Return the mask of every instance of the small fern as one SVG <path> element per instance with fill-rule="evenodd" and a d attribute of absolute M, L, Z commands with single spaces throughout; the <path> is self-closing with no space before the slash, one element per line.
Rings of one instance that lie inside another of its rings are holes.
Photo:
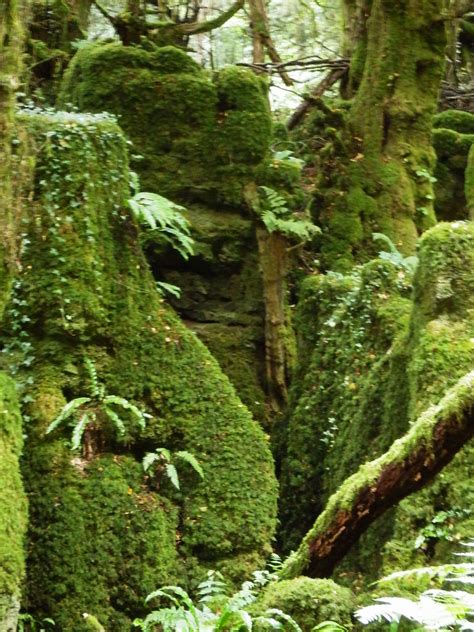
<path fill-rule="evenodd" d="M 253 580 L 244 582 L 239 590 L 231 596 L 227 594 L 225 581 L 221 574 L 216 571 L 208 571 L 207 579 L 200 583 L 197 589 L 198 600 L 195 604 L 188 593 L 178 586 L 166 586 L 155 591 L 146 597 L 146 604 L 155 599 L 166 600 L 172 604 L 168 607 L 163 607 L 150 613 L 145 619 L 136 619 L 133 624 L 145 632 L 159 630 L 166 632 L 250 632 L 254 630 L 286 630 L 296 632 L 302 632 L 300 626 L 287 614 L 278 609 L 269 609 L 261 616 L 254 616 L 249 611 L 249 607 L 254 603 L 263 587 L 277 577 L 269 571 L 256 571 L 253 575 Z"/>
<path fill-rule="evenodd" d="M 139 408 L 121 396 L 106 394 L 104 384 L 100 383 L 95 366 L 87 356 L 84 361 L 89 376 L 91 396 L 87 397 L 79 397 L 67 402 L 58 415 L 49 425 L 46 430 L 46 435 L 51 433 L 67 421 L 72 430 L 71 441 L 71 450 L 77 450 L 81 447 L 84 437 L 88 435 L 84 448 L 86 457 L 93 457 L 92 434 L 97 434 L 106 419 L 110 421 L 117 434 L 123 437 L 126 433 L 125 423 L 113 407 L 117 407 L 131 414 L 141 429 L 145 429 L 147 414 L 142 412 Z"/>
<path fill-rule="evenodd" d="M 418 258 L 415 256 L 410 256 L 406 257 L 401 253 L 398 250 L 389 237 L 382 233 L 372 233 L 373 240 L 381 242 L 387 246 L 388 250 L 384 251 L 380 251 L 378 255 L 380 259 L 389 261 L 397 267 L 403 269 L 411 274 L 415 272 L 416 267 L 418 263 Z"/>
<path fill-rule="evenodd" d="M 146 192 L 140 192 L 131 197 L 128 201 L 129 206 L 135 217 L 142 223 L 146 224 L 154 231 L 158 234 L 160 238 L 178 252 L 184 259 L 188 259 L 194 252 L 194 242 L 190 233 L 190 226 L 188 221 L 183 215 L 185 208 L 158 194 Z"/>
<path fill-rule="evenodd" d="M 292 211 L 288 208 L 286 200 L 283 196 L 273 189 L 265 186 L 260 186 L 261 198 L 261 212 L 260 217 L 266 228 L 270 232 L 279 232 L 299 242 L 305 242 L 311 240 L 315 235 L 321 233 L 320 229 L 309 220 L 297 218 Z"/>
<path fill-rule="evenodd" d="M 204 473 L 202 468 L 194 455 L 186 451 L 178 451 L 173 453 L 166 448 L 157 448 L 154 452 L 146 454 L 142 463 L 144 471 L 149 472 L 153 467 L 155 476 L 159 478 L 163 471 L 176 489 L 180 490 L 180 482 L 175 462 L 177 458 L 189 464 L 200 477 L 204 479 Z"/>

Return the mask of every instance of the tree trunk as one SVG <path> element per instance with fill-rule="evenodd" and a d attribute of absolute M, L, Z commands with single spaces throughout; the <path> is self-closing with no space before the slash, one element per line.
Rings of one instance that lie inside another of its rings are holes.
<path fill-rule="evenodd" d="M 2 206 L 2 211 L 0 219 L 0 232 L 2 236 L 0 248 L 0 316 L 1 316 L 10 285 L 13 266 L 15 259 L 15 238 L 14 225 L 16 203 L 14 197 L 12 178 L 12 143 L 15 133 L 14 115 L 15 99 L 15 91 L 18 87 L 21 53 L 22 33 L 19 12 L 19 7 L 16 0 L 5 0 L 0 7 L 0 198 Z"/>
<path fill-rule="evenodd" d="M 440 82 L 443 75 L 446 39 L 443 0 L 373 0 L 367 27 L 367 44 L 365 52 L 364 32 L 359 29 L 360 45 L 355 46 L 351 63 L 351 76 L 357 78 L 356 65 L 363 67 L 362 78 L 347 119 L 347 130 L 332 135 L 321 160 L 320 191 L 323 201 L 318 214 L 327 234 L 322 249 L 324 267 L 348 271 L 357 260 L 374 254 L 372 232 L 385 233 L 405 255 L 414 252 L 418 233 L 434 225 L 432 173 L 436 161 L 431 139 L 432 116 L 436 110 Z"/>
<path fill-rule="evenodd" d="M 287 389 L 288 365 L 286 341 L 285 282 L 287 271 L 287 251 L 288 243 L 286 238 L 278 232 L 269 233 L 263 226 L 257 226 L 256 230 L 259 252 L 259 257 L 262 277 L 265 309 L 265 342 L 266 376 L 267 388 L 272 412 L 279 413 L 287 402 Z"/>
<path fill-rule="evenodd" d="M 458 381 L 437 406 L 428 408 L 416 421 L 405 436 L 394 442 L 388 451 L 376 460 L 362 465 L 356 473 L 348 478 L 328 502 L 327 506 L 303 540 L 298 550 L 284 564 L 281 577 L 287 579 L 303 574 L 315 577 L 329 577 L 335 566 L 373 522 L 388 509 L 410 494 L 422 488 L 439 472 L 474 435 L 474 370 Z"/>

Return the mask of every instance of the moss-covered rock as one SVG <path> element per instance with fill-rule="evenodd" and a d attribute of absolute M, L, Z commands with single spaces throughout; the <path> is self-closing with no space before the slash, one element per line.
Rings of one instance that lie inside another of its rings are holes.
<path fill-rule="evenodd" d="M 398 355 L 393 353 L 394 339 L 408 327 L 410 276 L 387 261 L 374 260 L 348 277 L 333 274 L 310 277 L 304 282 L 296 316 L 302 358 L 292 389 L 287 424 L 278 440 L 282 462 L 281 495 L 282 540 L 287 551 L 295 547 L 331 494 L 350 472 L 356 469 L 361 460 L 380 454 L 396 435 L 396 429 L 405 416 L 400 402 L 394 402 L 394 385 L 381 376 L 388 375 L 389 367 Z M 382 423 L 388 416 L 393 425 Z"/>
<path fill-rule="evenodd" d="M 32 520 L 27 591 L 30 610 L 51 615 L 66 629 L 83 630 L 82 611 L 95 615 L 111 632 L 125 629 L 153 582 L 188 581 L 203 567 L 231 568 L 236 578 L 260 562 L 267 552 L 275 524 L 276 487 L 266 439 L 209 352 L 179 320 L 157 292 L 139 245 L 138 229 L 124 203 L 128 195 L 128 166 L 126 142 L 114 121 L 102 116 L 32 114 L 23 117 L 36 143 L 34 187 L 31 206 L 22 237 L 24 266 L 15 286 L 7 323 L 11 336 L 7 357 L 24 387 L 24 407 L 29 423 L 26 456 Z M 83 362 L 87 356 L 94 364 L 109 393 L 126 398 L 152 415 L 143 433 L 128 420 L 124 441 L 105 429 L 95 437 L 100 444 L 91 461 L 65 451 L 64 440 L 71 435 L 66 428 L 50 438 L 45 429 L 67 400 L 90 393 Z M 191 472 L 182 472 L 182 495 L 162 483 L 159 496 L 151 483 L 140 476 L 140 461 L 146 451 L 160 446 L 191 451 L 200 462 L 206 474 L 202 482 Z"/>
<path fill-rule="evenodd" d="M 299 310 L 305 332 L 303 342 L 303 369 L 297 383 L 287 430 L 288 449 L 283 462 L 282 489 L 282 529 L 290 546 L 296 546 L 295 535 L 308 514 L 312 521 L 331 492 L 362 463 L 384 452 L 421 412 L 440 401 L 449 387 L 471 370 L 474 363 L 474 332 L 472 324 L 473 288 L 474 226 L 466 221 L 439 225 L 424 234 L 419 246 L 419 263 L 415 277 L 413 302 L 406 297 L 407 286 L 394 269 L 390 274 L 385 264 L 371 263 L 363 268 L 360 277 L 310 279 L 306 283 Z M 472 531 L 472 448 L 467 446 L 430 486 L 403 501 L 399 506 L 378 520 L 364 536 L 352 555 L 337 572 L 346 577 L 359 569 L 366 579 L 399 568 L 407 568 L 435 561 L 448 561 L 457 542 Z M 294 497 L 311 499 L 306 507 L 292 501 Z"/>
<path fill-rule="evenodd" d="M 23 432 L 15 386 L 12 380 L 0 372 L 0 408 L 1 412 L 0 431 L 0 590 L 0 629 L 6 632 L 13 632 L 17 626 L 17 616 L 19 611 L 21 591 L 25 568 L 24 538 L 27 524 L 27 505 L 20 473 L 19 460 L 23 445 Z"/>
<path fill-rule="evenodd" d="M 302 576 L 291 580 L 286 580 L 270 583 L 254 606 L 255 611 L 262 614 L 268 609 L 275 608 L 289 615 L 297 622 L 304 632 L 311 632 L 314 626 L 324 621 L 333 621 L 351 629 L 351 617 L 355 604 L 355 598 L 350 590 L 340 586 L 331 580 L 323 579 L 314 579 Z M 283 630 L 293 629 L 284 625 Z"/>
<path fill-rule="evenodd" d="M 214 204 L 216 200 L 230 204 L 242 203 L 242 186 L 253 178 L 253 169 L 266 156 L 271 140 L 271 122 L 264 80 L 247 71 L 236 68 L 223 69 L 214 79 L 180 49 L 165 46 L 151 53 L 137 47 L 125 47 L 115 43 L 87 46 L 78 51 L 66 74 L 61 94 L 61 103 L 72 103 L 84 111 L 109 111 L 120 117 L 121 124 L 144 159 L 137 165 L 144 188 L 172 197 L 191 197 L 204 199 Z"/>
<path fill-rule="evenodd" d="M 446 110 L 437 114 L 433 118 L 433 128 L 441 128 L 453 130 L 461 134 L 474 134 L 474 114 L 459 110 Z"/>

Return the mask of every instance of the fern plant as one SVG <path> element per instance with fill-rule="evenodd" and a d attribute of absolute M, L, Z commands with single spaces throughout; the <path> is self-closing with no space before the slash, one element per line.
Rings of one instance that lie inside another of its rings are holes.
<path fill-rule="evenodd" d="M 421 630 L 430 631 L 447 632 L 453 630 L 474 630 L 474 594 L 468 590 L 474 585 L 474 563 L 468 562 L 457 564 L 447 564 L 435 567 L 426 567 L 396 572 L 382 579 L 378 583 L 397 581 L 404 578 L 422 577 L 461 584 L 467 588 L 454 590 L 440 589 L 431 589 L 424 591 L 416 601 L 400 597 L 383 597 L 376 599 L 377 603 L 362 608 L 356 611 L 355 616 L 364 625 L 376 622 L 389 622 L 392 630 L 397 630 L 400 622 L 404 619 L 422 625 Z M 468 552 L 460 555 L 470 558 L 474 558 L 474 553 Z M 470 542 L 465 546 L 474 547 L 474 542 Z"/>
<path fill-rule="evenodd" d="M 50 434 L 60 426 L 66 423 L 72 428 L 71 443 L 71 450 L 78 450 L 84 438 L 84 454 L 86 458 L 92 458 L 94 451 L 94 446 L 97 442 L 98 434 L 105 421 L 108 420 L 118 435 L 123 436 L 126 432 L 125 423 L 115 409 L 120 408 L 134 418 L 141 429 L 145 429 L 147 414 L 123 397 L 115 395 L 106 395 L 105 386 L 99 381 L 96 369 L 92 361 L 86 357 L 84 361 L 90 379 L 90 397 L 79 397 L 67 402 L 58 415 L 49 425 L 46 431 L 46 435 Z"/>
<path fill-rule="evenodd" d="M 270 232 L 279 232 L 301 243 L 308 241 L 321 232 L 319 228 L 310 221 L 303 218 L 297 218 L 294 214 L 288 207 L 285 198 L 271 187 L 261 186 L 260 189 L 261 212 L 260 217 L 266 228 Z"/>
<path fill-rule="evenodd" d="M 416 267 L 418 263 L 418 258 L 415 256 L 410 256 L 406 257 L 401 253 L 398 250 L 389 237 L 382 233 L 372 233 L 373 240 L 381 242 L 387 246 L 387 250 L 380 251 L 378 255 L 380 259 L 389 261 L 397 267 L 403 269 L 411 274 L 415 272 Z"/>
<path fill-rule="evenodd" d="M 189 464 L 198 474 L 202 478 L 204 478 L 204 473 L 197 459 L 190 452 L 184 451 L 178 451 L 174 453 L 165 448 L 157 448 L 154 452 L 146 454 L 143 460 L 143 467 L 146 473 L 154 470 L 155 478 L 158 482 L 163 472 L 165 474 L 176 489 L 180 490 L 180 483 L 176 466 L 175 464 L 176 460 L 181 460 Z"/>
<path fill-rule="evenodd" d="M 173 248 L 186 260 L 194 253 L 194 242 L 190 233 L 190 225 L 188 221 L 184 216 L 185 208 L 158 194 L 147 192 L 137 192 L 127 201 L 132 212 L 139 222 L 146 224 L 153 230 L 157 232 L 162 240 Z"/>
<path fill-rule="evenodd" d="M 268 609 L 263 616 L 253 616 L 249 611 L 249 607 L 256 599 L 260 590 L 273 576 L 269 571 L 258 571 L 254 574 L 253 581 L 244 582 L 240 590 L 232 595 L 228 595 L 226 584 L 221 574 L 215 571 L 209 571 L 206 580 L 199 585 L 197 591 L 197 602 L 195 603 L 186 591 L 177 586 L 166 586 L 151 593 L 146 599 L 146 603 L 156 599 L 163 599 L 169 602 L 170 606 L 161 608 L 152 612 L 144 619 L 136 619 L 133 624 L 145 632 L 159 631 L 166 632 L 244 632 L 254 630 L 281 630 L 285 624 L 285 629 L 302 632 L 298 624 L 288 615 L 277 609 Z"/>

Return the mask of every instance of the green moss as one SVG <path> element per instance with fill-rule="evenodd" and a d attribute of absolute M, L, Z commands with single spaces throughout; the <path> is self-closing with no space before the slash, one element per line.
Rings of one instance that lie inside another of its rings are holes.
<path fill-rule="evenodd" d="M 330 620 L 345 626 L 351 629 L 351 617 L 355 604 L 354 596 L 349 589 L 340 586 L 330 580 L 322 579 L 313 579 L 303 576 L 290 580 L 284 580 L 269 584 L 262 595 L 255 604 L 254 609 L 257 613 L 262 614 L 268 609 L 275 608 L 289 615 L 297 622 L 304 632 L 311 632 L 314 626 L 321 622 Z M 283 630 L 291 630 L 284 625 Z"/>
<path fill-rule="evenodd" d="M 433 128 L 442 128 L 452 130 L 462 134 L 474 134 L 474 116 L 472 113 L 459 110 L 447 110 L 436 114 L 433 118 Z"/>
<path fill-rule="evenodd" d="M 472 144 L 468 154 L 468 158 L 465 173 L 464 192 L 465 194 L 469 219 L 472 219 L 474 216 L 474 152 Z"/>
<path fill-rule="evenodd" d="M 66 74 L 61 94 L 61 103 L 71 102 L 82 110 L 98 112 L 106 110 L 119 116 L 121 125 L 144 158 L 137 166 L 144 189 L 177 198 L 225 202 L 229 204 L 242 203 L 242 186 L 252 178 L 253 169 L 266 155 L 271 139 L 271 121 L 264 81 L 253 74 L 238 68 L 224 69 L 214 80 L 181 50 L 171 47 L 158 48 L 154 53 L 135 47 L 125 47 L 114 43 L 103 45 L 90 45 L 78 51 Z"/>
<path fill-rule="evenodd" d="M 29 420 L 29 441 L 26 448 L 32 521 L 28 589 L 31 610 L 49 614 L 66 629 L 80 629 L 80 612 L 93 613 L 110 631 L 123 630 L 154 579 L 185 582 L 203 567 L 234 564 L 236 576 L 267 555 L 275 523 L 276 484 L 266 438 L 211 355 L 193 333 L 186 328 L 158 294 L 139 245 L 138 230 L 124 203 L 128 195 L 128 165 L 125 139 L 113 120 L 102 116 L 30 114 L 23 118 L 36 142 L 35 180 L 30 212 L 23 236 L 23 266 L 8 313 L 8 329 L 16 337 L 5 355 L 25 388 L 24 406 Z M 80 471 L 60 442 L 44 436 L 44 431 L 66 400 L 88 393 L 83 357 L 90 357 L 109 393 L 123 396 L 152 414 L 144 434 L 132 429 L 126 446 L 109 436 L 96 457 Z M 183 495 L 178 495 L 163 484 L 159 491 L 171 499 L 165 502 L 141 476 L 140 461 L 145 451 L 161 446 L 192 451 L 203 467 L 206 476 L 202 482 L 190 472 L 182 472 Z M 114 536 L 110 549 L 105 533 L 90 543 L 89 527 L 103 512 Z M 93 569 L 93 593 L 87 567 L 100 557 Z M 65 543 L 52 550 L 42 538 Z M 122 579 L 132 576 L 132 589 Z M 153 533 L 148 545 L 144 533 Z M 34 473 L 45 471 L 40 480 Z M 132 558 L 121 552 L 130 549 Z"/>
<path fill-rule="evenodd" d="M 457 382 L 472 369 L 474 362 L 474 330 L 472 322 L 474 275 L 474 228 L 467 222 L 441 223 L 424 235 L 419 244 L 419 265 L 415 276 L 413 302 L 406 299 L 402 285 L 397 288 L 396 277 L 381 276 L 382 270 L 376 262 L 367 265 L 352 280 L 330 276 L 306 281 L 299 311 L 303 331 L 301 372 L 297 373 L 286 436 L 288 447 L 283 466 L 282 486 L 284 534 L 293 547 L 298 540 L 293 535 L 306 515 L 313 515 L 323 508 L 324 501 L 359 465 L 383 452 L 423 413 L 423 423 L 403 443 L 397 442 L 390 450 L 392 457 L 403 444 L 406 452 L 435 419 L 437 409 L 429 409 L 441 401 L 449 387 L 455 388 L 443 402 L 446 410 L 456 407 L 458 395 L 463 402 L 469 386 Z M 341 578 L 353 578 L 358 571 L 367 579 L 400 568 L 447 560 L 460 538 L 468 536 L 473 522 L 466 511 L 473 502 L 471 490 L 472 448 L 466 447 L 431 485 L 401 503 L 399 507 L 377 521 L 337 571 Z M 417 537 L 440 512 L 449 512 L 438 537 L 432 537 L 421 547 L 415 548 Z M 350 498 L 355 483 L 368 472 L 364 468 L 343 486 Z M 301 495 L 305 498 L 312 494 L 311 505 L 298 514 L 300 504 L 291 500 Z M 373 284 L 385 279 L 380 288 Z M 324 530 L 324 523 L 320 522 L 317 529 Z"/>
<path fill-rule="evenodd" d="M 27 505 L 20 474 L 19 459 L 23 445 L 23 433 L 15 386 L 12 380 L 0 372 L 0 408 L 2 412 L 2 421 L 0 427 L 0 505 L 2 509 L 0 516 L 0 628 L 7 630 L 16 629 L 16 619 L 20 603 L 20 595 L 25 569 L 24 539 L 27 523 Z"/>
<path fill-rule="evenodd" d="M 369 445 L 371 457 L 381 453 L 391 441 L 394 430 L 383 432 L 383 418 L 398 419 L 398 428 L 403 414 L 397 401 L 395 411 L 385 397 L 395 386 L 379 379 L 381 375 L 387 374 L 389 362 L 387 355 L 391 350 L 394 339 L 406 329 L 410 304 L 407 295 L 411 280 L 389 263 L 375 260 L 348 277 L 330 274 L 325 277 L 316 277 L 305 282 L 296 317 L 297 328 L 300 332 L 299 343 L 302 355 L 292 387 L 287 426 L 278 452 L 283 460 L 281 483 L 281 536 L 286 550 L 294 548 L 330 495 L 350 472 L 354 471 L 365 456 Z"/>

